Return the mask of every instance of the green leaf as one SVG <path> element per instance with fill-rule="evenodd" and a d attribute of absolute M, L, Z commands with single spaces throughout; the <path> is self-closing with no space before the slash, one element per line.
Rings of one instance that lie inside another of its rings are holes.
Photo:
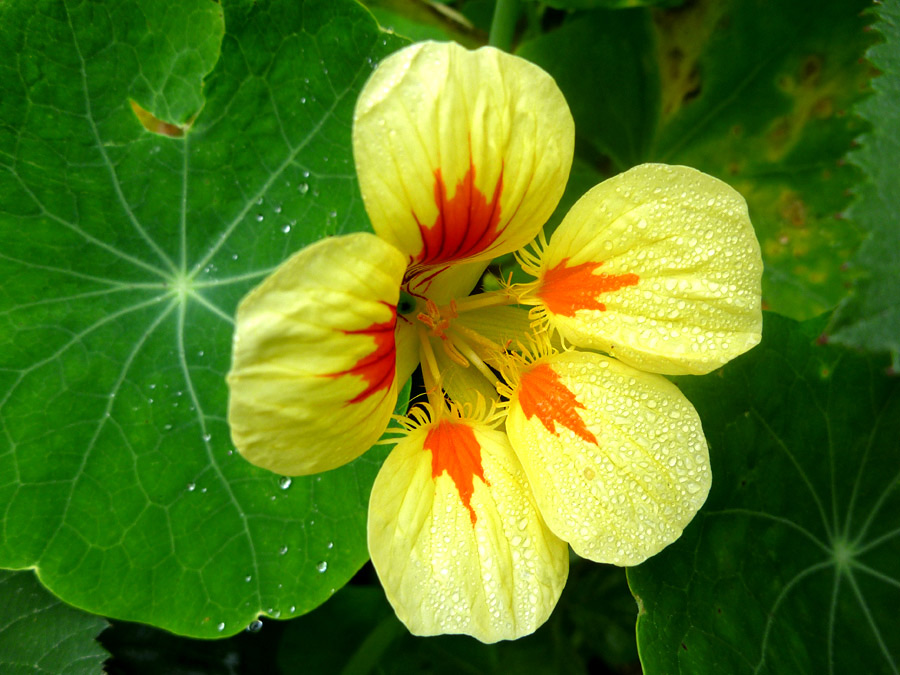
<path fill-rule="evenodd" d="M 614 12 L 597 11 L 565 23 L 551 33 L 522 44 L 517 54 L 540 65 L 554 76 L 565 95 L 575 119 L 578 155 L 593 162 L 608 175 L 641 162 L 649 153 L 658 117 L 660 90 L 659 77 L 654 67 L 652 48 L 653 26 L 650 14 L 642 11 Z"/>
<path fill-rule="evenodd" d="M 895 1 L 878 5 L 873 12 L 881 18 L 875 26 L 884 38 L 884 42 L 873 47 L 868 54 L 868 59 L 883 74 L 873 80 L 874 94 L 855 108 L 859 115 L 872 124 L 871 130 L 860 139 L 861 148 L 850 155 L 850 160 L 865 172 L 867 179 L 856 191 L 857 200 L 848 211 L 848 217 L 869 235 L 849 267 L 861 277 L 854 286 L 852 295 L 837 308 L 829 329 L 832 339 L 842 344 L 874 351 L 888 351 L 892 354 L 894 371 L 900 371 L 900 222 L 897 215 L 900 210 L 900 197 L 897 192 L 900 176 L 897 159 L 900 154 L 900 89 L 897 84 L 900 73 L 900 5 Z"/>
<path fill-rule="evenodd" d="M 325 235 L 368 228 L 351 160 L 350 127 L 356 96 L 375 63 L 402 42 L 381 32 L 366 10 L 349 0 L 225 4 L 227 30 L 211 74 L 222 17 L 212 0 L 184 2 L 80 2 L 22 1 L 0 3 L 0 43 L 7 58 L 0 63 L 0 270 L 0 495 L 4 525 L 0 565 L 39 568 L 42 583 L 67 602 L 100 614 L 157 625 L 181 634 L 209 637 L 236 633 L 261 613 L 284 618 L 310 610 L 345 583 L 366 559 L 365 514 L 369 489 L 382 456 L 377 453 L 325 475 L 287 481 L 251 466 L 233 451 L 225 418 L 233 313 L 240 298 L 290 253 Z M 131 99 L 172 123 L 198 116 L 180 139 L 148 132 L 134 114 Z"/>
<path fill-rule="evenodd" d="M 701 3 L 659 24 L 661 69 L 666 75 L 662 98 L 662 119 L 652 158 L 671 163 L 688 164 L 729 182 L 745 196 L 762 246 L 765 264 L 762 295 L 770 308 L 798 319 L 809 318 L 834 307 L 846 293 L 841 267 L 859 246 L 860 236 L 840 215 L 849 203 L 848 192 L 858 178 L 852 167 L 842 165 L 841 159 L 862 127 L 848 112 L 866 89 L 870 72 L 860 59 L 871 39 L 864 31 L 867 20 L 861 14 L 870 0 L 823 3 L 811 0 L 790 3 L 735 0 L 725 3 Z"/>
<path fill-rule="evenodd" d="M 97 635 L 106 628 L 107 622 L 102 618 L 85 613 L 64 604 L 47 592 L 30 571 L 14 572 L 0 571 L 0 669 L 6 675 L 21 675 L 41 673 L 52 675 L 87 675 L 101 672 L 102 663 L 109 656 L 96 641 Z"/>
<path fill-rule="evenodd" d="M 858 171 L 840 161 L 862 126 L 848 111 L 865 91 L 871 70 L 859 60 L 871 40 L 864 30 L 867 19 L 859 15 L 870 0 L 823 3 L 813 0 L 778 2 L 774 0 L 699 0 L 676 10 L 597 11 L 576 16 L 557 30 L 522 46 L 520 53 L 549 70 L 559 82 L 574 112 L 581 156 L 609 175 L 647 160 L 690 165 L 730 183 L 747 198 L 766 262 L 762 291 L 768 307 L 796 318 L 809 318 L 835 306 L 847 293 L 841 268 L 860 244 L 860 234 L 840 215 L 849 203 L 848 190 L 857 181 Z"/>
<path fill-rule="evenodd" d="M 592 9 L 600 8 L 611 9 L 618 9 L 648 6 L 673 7 L 683 5 L 686 0 L 536 0 L 546 5 L 558 9 L 569 10 Z"/>
<path fill-rule="evenodd" d="M 895 629 L 900 595 L 900 380 L 884 376 L 884 363 L 837 348 L 815 344 L 823 321 L 800 324 L 767 314 L 762 345 L 707 378 L 679 378 L 679 384 L 700 412 L 710 447 L 714 483 L 706 504 L 678 542 L 627 574 L 632 590 L 642 607 L 637 626 L 639 652 L 646 673 L 897 673 L 900 665 L 900 633 Z"/>

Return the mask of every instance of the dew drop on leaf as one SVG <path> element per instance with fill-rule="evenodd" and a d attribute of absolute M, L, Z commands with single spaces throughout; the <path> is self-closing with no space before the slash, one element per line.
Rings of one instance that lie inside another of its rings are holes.
<path fill-rule="evenodd" d="M 291 486 L 292 482 L 292 478 L 286 476 L 279 479 L 279 486 L 282 490 L 286 490 Z"/>
<path fill-rule="evenodd" d="M 328 565 L 326 561 L 322 561 L 318 563 L 317 562 L 316 568 L 318 572 L 323 573 L 327 570 Z"/>
<path fill-rule="evenodd" d="M 246 631 L 254 633 L 259 632 L 263 626 L 263 622 L 258 619 L 253 621 L 248 625 Z"/>

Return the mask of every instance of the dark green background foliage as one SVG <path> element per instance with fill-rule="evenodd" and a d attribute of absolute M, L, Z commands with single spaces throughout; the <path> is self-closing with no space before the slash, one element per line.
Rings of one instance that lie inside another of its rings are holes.
<path fill-rule="evenodd" d="M 392 614 L 366 561 L 365 512 L 371 482 L 386 451 L 377 449 L 340 471 L 287 481 L 244 463 L 230 443 L 225 416 L 234 309 L 241 297 L 290 253 L 326 235 L 370 229 L 357 186 L 350 147 L 352 112 L 358 91 L 379 59 L 415 38 L 455 39 L 474 47 L 488 39 L 492 1 L 377 0 L 370 11 L 353 0 L 120 0 L 6 0 L 0 6 L 0 302 L 0 566 L 19 571 L 0 574 L 0 667 L 4 672 L 98 672 L 105 654 L 94 638 L 114 619 L 102 636 L 110 673 L 434 672 L 561 673 L 900 673 L 896 606 L 900 600 L 900 406 L 895 376 L 900 351 L 898 183 L 900 2 L 733 0 L 529 0 L 521 4 L 513 49 L 555 76 L 575 115 L 578 148 L 569 187 L 548 231 L 587 188 L 622 170 L 645 161 L 689 164 L 727 181 L 745 195 L 764 251 L 766 322 L 763 344 L 711 376 L 677 380 L 701 414 L 711 450 L 714 480 L 708 503 L 678 542 L 639 568 L 624 571 L 575 560 L 557 612 L 534 636 L 490 647 L 462 637 L 412 638 Z M 243 630 L 260 615 L 266 620 L 260 633 Z M 177 636 L 229 638 L 212 644 Z"/>
<path fill-rule="evenodd" d="M 101 665 L 108 655 L 94 639 L 108 624 L 104 619 L 78 610 L 62 602 L 47 591 L 30 571 L 16 572 L 0 571 L 0 644 L 0 670 L 6 675 L 24 675 L 39 672 L 60 675 L 79 675 L 99 672 Z"/>

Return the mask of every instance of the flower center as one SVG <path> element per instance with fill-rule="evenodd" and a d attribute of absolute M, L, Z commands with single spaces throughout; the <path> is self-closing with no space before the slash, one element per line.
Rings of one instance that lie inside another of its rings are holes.
<path fill-rule="evenodd" d="M 453 364 L 448 367 L 474 368 L 487 380 L 494 389 L 502 382 L 496 371 L 505 357 L 505 347 L 496 343 L 457 320 L 463 313 L 486 307 L 512 304 L 512 298 L 503 291 L 480 294 L 454 301 L 445 306 L 439 306 L 429 298 L 419 305 L 421 311 L 416 314 L 414 323 L 419 338 L 423 380 L 430 405 L 437 411 L 445 408 L 441 370 L 435 350 L 440 350 Z"/>

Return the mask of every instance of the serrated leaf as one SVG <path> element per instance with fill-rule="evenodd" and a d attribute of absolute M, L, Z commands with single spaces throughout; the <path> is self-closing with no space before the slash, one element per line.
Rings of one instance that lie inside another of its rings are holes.
<path fill-rule="evenodd" d="M 70 607 L 48 593 L 29 571 L 16 572 L 0 571 L 0 669 L 6 675 L 29 675 L 41 673 L 52 675 L 91 675 L 101 672 L 101 665 L 108 655 L 95 639 L 108 626 L 105 620 Z"/>
<path fill-rule="evenodd" d="M 900 664 L 900 635 L 897 631 L 897 606 L 900 601 L 900 380 L 884 376 L 884 363 L 835 348 L 815 344 L 823 321 L 800 324 L 768 314 L 761 346 L 708 377 L 678 381 L 699 411 L 710 446 L 714 485 L 706 504 L 679 541 L 628 574 L 630 585 L 642 608 L 637 627 L 639 653 L 647 674 L 704 673 L 896 673 Z"/>
<path fill-rule="evenodd" d="M 877 6 L 874 12 L 880 18 L 875 27 L 885 40 L 868 51 L 868 59 L 882 74 L 873 80 L 874 94 L 862 102 L 855 110 L 873 127 L 860 141 L 861 148 L 850 155 L 851 161 L 864 171 L 867 178 L 856 191 L 857 200 L 847 212 L 850 220 L 861 227 L 868 236 L 849 267 L 862 277 L 854 284 L 852 296 L 839 306 L 829 327 L 831 338 L 842 344 L 873 351 L 891 352 L 894 371 L 900 371 L 900 222 L 897 215 L 900 210 L 900 170 L 897 165 L 900 154 L 900 9 L 900 4 L 894 0 Z"/>
<path fill-rule="evenodd" d="M 861 242 L 858 232 L 839 215 L 849 202 L 848 191 L 859 172 L 839 162 L 862 127 L 847 111 L 863 95 L 871 71 L 860 59 L 871 39 L 864 31 L 867 20 L 859 15 L 869 0 L 825 3 L 808 0 L 784 3 L 771 0 L 700 0 L 674 10 L 597 11 L 578 16 L 561 28 L 522 46 L 521 53 L 549 70 L 557 78 L 574 112 L 580 154 L 611 174 L 647 160 L 689 165 L 727 181 L 746 196 L 761 243 L 766 267 L 763 282 L 763 298 L 771 309 L 796 318 L 809 318 L 835 306 L 846 293 L 841 268 Z M 603 157 L 609 157 L 613 166 L 603 167 Z"/>
<path fill-rule="evenodd" d="M 169 2 L 19 2 L 0 4 L 3 53 L 15 55 L 0 64 L 0 326 L 0 496 L 4 525 L 0 565 L 37 568 L 46 587 L 68 602 L 96 613 L 158 625 L 179 634 L 210 637 L 238 632 L 260 613 L 285 617 L 308 611 L 345 583 L 366 559 L 365 508 L 380 456 L 370 455 L 341 470 L 288 483 L 243 461 L 232 449 L 225 417 L 233 312 L 241 296 L 290 253 L 325 235 L 368 228 L 351 160 L 350 127 L 355 98 L 375 62 L 402 42 L 380 32 L 369 13 L 350 0 L 225 4 L 225 34 L 215 69 L 198 88 L 212 61 L 209 36 L 163 28 L 171 42 L 155 54 L 153 13 L 206 16 L 210 32 L 222 26 L 215 2 L 194 0 L 176 11 Z M 171 122 L 199 115 L 181 139 L 147 132 L 132 110 L 131 99 Z M 199 43 L 207 56 L 172 64 L 172 55 L 189 53 Z M 182 78 L 178 87 L 147 73 Z"/>

